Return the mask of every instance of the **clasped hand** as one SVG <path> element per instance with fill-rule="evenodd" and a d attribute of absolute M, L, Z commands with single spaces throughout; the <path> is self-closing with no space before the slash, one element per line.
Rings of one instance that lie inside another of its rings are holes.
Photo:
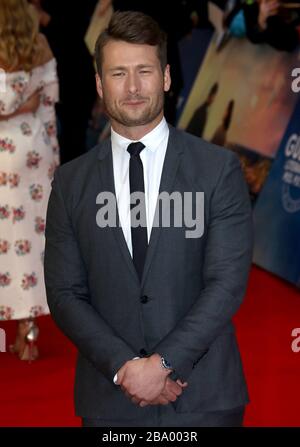
<path fill-rule="evenodd" d="M 188 385 L 187 382 L 182 383 L 180 380 L 174 381 L 168 377 L 172 370 L 164 369 L 161 365 L 161 357 L 157 354 L 153 354 L 151 357 L 127 361 L 118 372 L 118 379 L 116 383 L 120 386 L 125 395 L 134 403 L 142 407 L 149 405 L 166 405 L 170 402 L 175 402 L 182 393 L 184 388 Z"/>

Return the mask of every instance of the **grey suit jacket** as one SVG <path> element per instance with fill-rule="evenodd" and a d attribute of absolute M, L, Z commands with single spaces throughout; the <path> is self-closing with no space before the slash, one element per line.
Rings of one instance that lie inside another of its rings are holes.
<path fill-rule="evenodd" d="M 114 192 L 114 186 L 111 145 L 108 139 L 86 154 L 56 169 L 48 208 L 46 229 L 45 278 L 48 301 L 53 319 L 78 348 L 78 356 L 75 384 L 75 404 L 77 416 L 113 419 L 135 419 L 148 410 L 134 405 L 113 382 L 114 373 L 128 360 L 154 351 L 166 357 L 182 380 L 188 381 L 188 387 L 173 405 L 177 413 L 223 410 L 243 405 L 249 400 L 233 324 L 231 320 L 243 300 L 252 256 L 252 223 L 250 202 L 238 159 L 231 151 L 212 145 L 196 137 L 170 127 L 170 135 L 161 179 L 160 192 L 204 192 L 204 234 L 199 239 L 185 238 L 187 227 L 152 228 L 141 284 L 138 278 L 120 226 L 100 228 L 96 222 L 97 206 L 96 197 L 102 191 Z"/>

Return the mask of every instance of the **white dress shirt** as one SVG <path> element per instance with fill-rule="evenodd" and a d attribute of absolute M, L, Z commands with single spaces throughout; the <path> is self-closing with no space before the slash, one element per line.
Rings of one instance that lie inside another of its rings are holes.
<path fill-rule="evenodd" d="M 145 196 L 147 227 L 148 243 L 149 243 L 159 189 L 160 182 L 169 136 L 169 127 L 164 117 L 157 126 L 138 141 L 141 141 L 145 146 L 140 155 L 143 165 L 144 174 Z M 129 165 L 130 155 L 127 149 L 130 143 L 136 142 L 124 137 L 111 129 L 111 139 L 113 162 L 114 181 L 120 221 L 129 252 L 132 257 L 132 249 L 130 219 L 130 197 L 129 174 Z"/>
<path fill-rule="evenodd" d="M 169 135 L 169 128 L 164 117 L 154 129 L 139 140 L 146 146 L 140 154 L 140 156 L 143 166 L 147 229 L 148 244 L 149 243 L 159 190 L 163 165 L 167 147 Z M 132 257 L 132 247 L 130 217 L 130 200 L 129 167 L 130 155 L 126 149 L 130 143 L 135 142 L 120 135 L 111 128 L 111 137 L 113 164 L 114 181 L 119 217 L 123 232 L 129 251 Z M 118 378 L 116 373 L 113 380 L 115 384 Z M 133 359 L 138 359 L 138 356 Z"/>

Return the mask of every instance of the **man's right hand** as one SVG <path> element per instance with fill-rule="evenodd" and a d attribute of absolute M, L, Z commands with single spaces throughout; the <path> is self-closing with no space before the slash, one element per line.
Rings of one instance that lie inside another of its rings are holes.
<path fill-rule="evenodd" d="M 162 392 L 158 398 L 153 401 L 149 403 L 146 404 L 149 405 L 166 405 L 170 403 L 171 402 L 175 402 L 177 399 L 182 393 L 184 388 L 188 386 L 188 382 L 182 382 L 178 379 L 176 382 L 171 379 L 169 377 L 166 379 L 166 383 L 164 388 Z"/>
<path fill-rule="evenodd" d="M 187 383 L 182 383 L 179 379 L 175 382 L 168 377 L 171 371 L 161 367 L 161 359 L 158 354 L 154 354 L 147 358 L 135 359 L 126 362 L 118 371 L 116 384 L 120 386 L 125 395 L 134 403 L 142 407 L 149 405 L 155 405 L 160 404 L 165 405 L 177 399 L 182 393 L 183 388 L 187 387 Z"/>

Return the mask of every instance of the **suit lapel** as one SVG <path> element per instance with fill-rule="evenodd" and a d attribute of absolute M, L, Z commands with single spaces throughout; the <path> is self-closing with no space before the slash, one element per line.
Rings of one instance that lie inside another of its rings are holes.
<path fill-rule="evenodd" d="M 115 190 L 113 168 L 112 154 L 110 138 L 104 141 L 100 147 L 98 157 L 98 162 L 100 178 L 100 191 L 107 191 L 112 193 L 116 198 Z M 117 220 L 117 226 L 111 229 L 116 239 L 120 249 L 122 256 L 130 271 L 135 280 L 139 283 L 139 279 L 130 253 L 125 239 L 121 225 L 119 224 L 120 220 L 119 219 L 118 206 L 116 210 Z"/>
<path fill-rule="evenodd" d="M 175 179 L 180 160 L 183 150 L 183 146 L 179 140 L 180 133 L 174 128 L 171 125 L 169 128 L 169 138 L 162 173 L 159 191 L 159 193 L 164 192 L 172 193 L 172 189 Z M 161 226 L 157 227 L 153 227 L 152 229 L 146 257 L 142 279 L 141 284 L 141 288 L 145 283 L 146 277 L 148 273 L 155 252 L 157 248 L 157 244 L 161 233 Z M 155 214 L 159 211 L 157 202 Z"/>

